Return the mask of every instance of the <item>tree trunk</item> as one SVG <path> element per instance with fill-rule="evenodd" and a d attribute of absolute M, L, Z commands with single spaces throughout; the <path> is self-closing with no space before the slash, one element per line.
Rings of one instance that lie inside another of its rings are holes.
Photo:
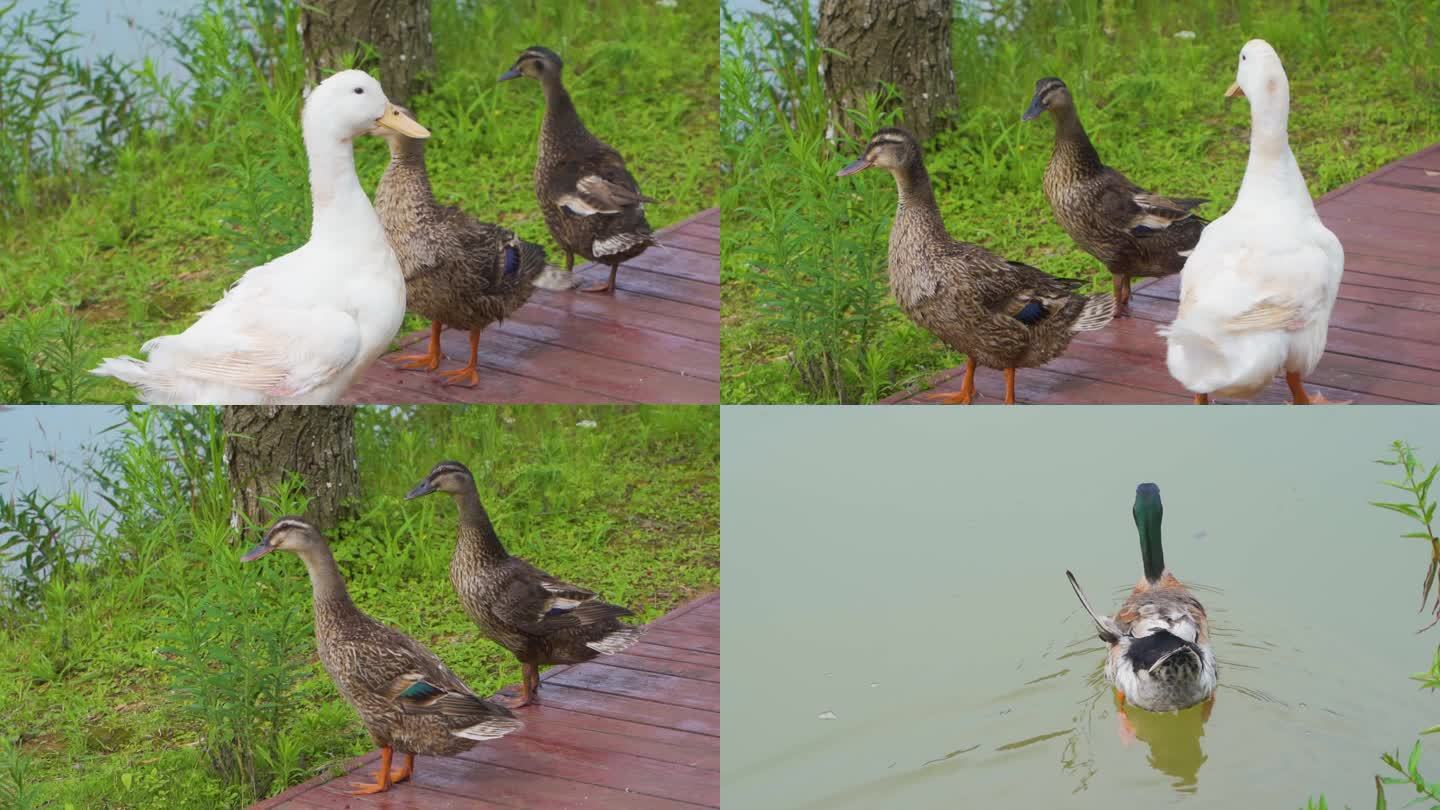
<path fill-rule="evenodd" d="M 276 517 L 262 503 L 262 498 L 274 498 L 284 477 L 292 473 L 300 475 L 310 505 L 304 517 L 322 529 L 332 529 L 341 519 L 352 516 L 359 493 L 358 467 L 355 453 L 353 408 L 337 406 L 225 406 L 220 421 L 226 436 L 225 460 L 232 493 L 233 511 L 232 522 L 243 528 L 248 522 L 264 528 Z"/>
<path fill-rule="evenodd" d="M 373 72 L 378 67 L 380 80 L 388 99 L 403 104 L 424 89 L 424 78 L 434 70 L 429 0 L 309 0 L 303 7 L 301 22 L 303 45 L 309 61 L 308 78 L 312 85 L 341 68 L 353 53 L 356 68 Z M 377 58 L 367 58 L 364 43 L 374 49 Z"/>
<path fill-rule="evenodd" d="M 822 71 L 830 106 L 831 129 L 864 140 L 872 133 L 855 132 L 844 111 L 848 109 L 865 109 L 865 94 L 878 91 L 882 82 L 893 86 L 902 99 L 902 125 L 924 140 L 943 128 L 943 119 L 954 111 L 958 103 L 951 56 L 952 0 L 822 0 L 819 11 L 818 40 L 827 50 L 822 56 Z"/>

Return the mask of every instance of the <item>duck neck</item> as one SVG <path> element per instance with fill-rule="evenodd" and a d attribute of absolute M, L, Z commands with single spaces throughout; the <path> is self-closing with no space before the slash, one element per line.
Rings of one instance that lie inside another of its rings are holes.
<path fill-rule="evenodd" d="M 373 207 L 362 189 L 355 168 L 352 138 L 336 139 L 332 136 L 306 134 L 305 140 L 309 164 L 309 175 L 313 206 L 311 240 L 342 239 L 351 246 L 367 227 L 383 239 Z"/>
<path fill-rule="evenodd" d="M 317 619 L 324 615 L 352 614 L 358 612 L 350 596 L 328 544 L 322 543 L 298 554 L 306 566 L 311 580 L 314 609 Z"/>
<path fill-rule="evenodd" d="M 1076 112 L 1072 107 L 1056 111 L 1053 116 L 1055 129 L 1054 148 L 1054 156 L 1056 160 L 1065 165 L 1076 175 L 1086 175 L 1098 173 L 1103 169 L 1103 165 Z"/>
<path fill-rule="evenodd" d="M 1267 204 L 1277 198 L 1293 199 L 1298 205 L 1301 201 L 1313 211 L 1313 206 L 1303 176 L 1288 143 L 1288 95 L 1283 92 L 1252 100 L 1252 123 L 1249 155 L 1246 172 L 1237 197 L 1237 204 L 1258 199 Z"/>
<path fill-rule="evenodd" d="M 509 556 L 502 545 L 477 492 L 473 490 L 454 495 L 459 512 L 459 527 L 457 539 L 457 552 L 476 557 L 483 563 L 496 563 L 504 560 Z"/>
<path fill-rule="evenodd" d="M 948 237 L 936 200 L 928 173 L 922 161 L 916 160 L 906 166 L 893 172 L 898 187 L 899 197 L 896 220 L 896 227 L 903 226 L 907 233 L 919 232 L 919 235 Z"/>
<path fill-rule="evenodd" d="M 588 137 L 589 133 L 585 128 L 571 99 L 559 76 L 547 76 L 540 81 L 546 101 L 546 111 L 542 125 L 542 136 L 558 139 L 572 139 L 578 137 Z"/>

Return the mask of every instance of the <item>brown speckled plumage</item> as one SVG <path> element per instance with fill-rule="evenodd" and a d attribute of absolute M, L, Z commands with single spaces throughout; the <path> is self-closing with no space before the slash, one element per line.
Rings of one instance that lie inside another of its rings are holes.
<path fill-rule="evenodd" d="M 405 276 L 408 310 L 456 329 L 478 330 L 507 318 L 526 302 L 534 290 L 534 281 L 545 268 L 546 255 L 542 247 L 519 239 L 513 232 L 494 224 L 479 222 L 459 209 L 436 203 L 425 167 L 424 142 L 397 134 L 387 135 L 392 155 L 376 193 L 375 208 Z"/>
<path fill-rule="evenodd" d="M 471 749 L 479 740 L 495 738 L 519 729 L 522 725 L 505 707 L 478 697 L 435 654 L 406 635 L 379 622 L 359 610 L 352 601 L 326 541 L 312 525 L 289 516 L 276 521 L 260 545 L 245 559 L 254 559 L 276 549 L 294 552 L 306 565 L 312 582 L 315 633 L 320 661 L 344 698 L 354 707 L 376 744 L 411 754 L 450 755 Z"/>
<path fill-rule="evenodd" d="M 478 625 L 484 636 L 506 648 L 523 664 L 530 666 L 584 662 L 602 654 L 618 652 L 636 642 L 645 629 L 620 623 L 619 617 L 631 615 L 630 609 L 604 602 L 592 591 L 561 581 L 526 561 L 507 554 L 480 500 L 472 474 L 462 463 L 449 461 L 439 463 L 411 494 L 411 498 L 441 490 L 451 494 L 459 511 L 459 528 L 450 570 L 450 580 L 464 609 Z"/>
<path fill-rule="evenodd" d="M 587 131 L 562 81 L 563 63 L 551 50 L 536 46 L 522 53 L 507 77 L 526 76 L 538 80 L 545 95 L 546 109 L 540 132 L 534 180 L 537 201 L 552 236 L 566 252 L 568 270 L 573 266 L 573 254 L 611 266 L 613 285 L 615 267 L 657 244 L 644 213 L 644 203 L 651 201 L 642 194 L 619 152 Z"/>
<path fill-rule="evenodd" d="M 944 225 L 918 143 L 903 129 L 882 129 L 872 139 L 858 164 L 888 168 L 898 182 L 899 202 L 889 238 L 889 286 L 900 308 L 917 324 L 978 365 L 1002 369 L 1040 366 L 1063 352 L 1076 332 L 1101 328 L 1113 317 L 1113 299 L 1108 295 L 1088 296 L 1078 293 L 1079 281 L 1057 278 L 1029 265 L 1007 261 L 979 246 L 952 239 Z"/>
<path fill-rule="evenodd" d="M 1058 222 L 1079 247 L 1097 258 L 1111 271 L 1122 309 L 1129 300 L 1129 277 L 1159 277 L 1181 272 L 1187 253 L 1195 246 L 1207 221 L 1190 211 L 1206 200 L 1170 198 L 1145 191 L 1118 171 L 1103 164 L 1080 121 L 1068 88 L 1058 78 L 1039 79 L 1027 118 L 1035 116 L 1048 109 L 1055 124 L 1054 148 L 1044 174 L 1043 189 Z"/>

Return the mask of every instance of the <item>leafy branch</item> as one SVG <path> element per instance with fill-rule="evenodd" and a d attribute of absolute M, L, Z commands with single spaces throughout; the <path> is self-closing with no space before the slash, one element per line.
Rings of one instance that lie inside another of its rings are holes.
<path fill-rule="evenodd" d="M 1440 569 L 1440 539 L 1434 530 L 1435 501 L 1430 498 L 1430 488 L 1440 470 L 1440 462 L 1427 470 L 1416 458 L 1412 448 L 1406 443 L 1396 440 L 1391 446 L 1394 459 L 1380 459 L 1375 463 L 1404 468 L 1404 481 L 1384 481 L 1384 485 L 1409 493 L 1413 502 L 1372 502 L 1372 505 L 1407 515 L 1421 525 L 1424 529 L 1406 533 L 1402 537 L 1427 540 L 1431 547 L 1431 558 L 1422 588 L 1421 610 L 1425 610 Z M 1440 591 L 1437 591 L 1432 611 L 1435 619 L 1420 632 L 1440 622 Z"/>

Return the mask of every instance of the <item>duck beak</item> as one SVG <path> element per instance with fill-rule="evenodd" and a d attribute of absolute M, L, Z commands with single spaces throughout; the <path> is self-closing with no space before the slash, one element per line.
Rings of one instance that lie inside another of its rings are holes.
<path fill-rule="evenodd" d="M 1045 110 L 1040 96 L 1036 95 L 1032 100 L 1030 104 L 1022 115 L 1022 121 L 1029 121 L 1039 116 Z"/>
<path fill-rule="evenodd" d="M 1224 94 L 1226 98 L 1245 97 L 1244 93 L 1238 82 L 1234 82 Z"/>
<path fill-rule="evenodd" d="M 431 133 L 408 115 L 400 110 L 392 103 L 387 101 L 385 111 L 382 116 L 375 121 L 376 126 L 390 129 L 411 138 L 422 139 L 430 137 Z"/>
<path fill-rule="evenodd" d="M 522 75 L 518 67 L 513 67 L 504 73 L 499 77 L 498 81 L 506 81 L 521 77 Z"/>
<path fill-rule="evenodd" d="M 260 558 L 271 552 L 274 547 L 263 541 L 241 557 L 241 562 L 251 562 Z"/>
<path fill-rule="evenodd" d="M 849 164 L 837 172 L 836 177 L 842 177 L 849 176 L 871 167 L 873 164 L 869 162 L 863 157 Z"/>
<path fill-rule="evenodd" d="M 416 486 L 406 494 L 405 500 L 411 500 L 437 491 L 434 485 L 427 479 Z"/>

